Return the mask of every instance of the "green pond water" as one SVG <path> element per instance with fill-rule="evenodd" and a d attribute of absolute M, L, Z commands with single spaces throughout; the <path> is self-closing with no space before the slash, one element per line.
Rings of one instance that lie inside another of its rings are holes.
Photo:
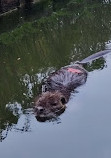
<path fill-rule="evenodd" d="M 76 1 L 72 0 L 58 1 L 48 1 L 44 1 L 33 6 L 31 10 L 21 9 L 15 12 L 0 17 L 0 156 L 3 158 L 18 158 L 22 157 L 31 158 L 68 158 L 111 158 L 111 91 L 111 53 L 89 64 L 85 67 L 89 72 L 86 84 L 78 88 L 77 89 L 77 93 L 72 93 L 70 100 L 67 105 L 65 112 L 54 121 L 47 121 L 43 123 L 37 121 L 32 109 L 32 103 L 35 97 L 38 96 L 41 90 L 41 81 L 52 72 L 66 65 L 72 64 L 76 61 L 81 60 L 90 55 L 104 49 L 111 49 L 111 8 L 110 1 Z"/>

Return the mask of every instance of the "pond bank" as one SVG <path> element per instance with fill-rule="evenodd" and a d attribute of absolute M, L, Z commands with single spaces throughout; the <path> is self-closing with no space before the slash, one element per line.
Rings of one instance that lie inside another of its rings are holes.
<path fill-rule="evenodd" d="M 34 3 L 42 1 L 40 0 L 7 0 L 3 1 L 5 0 L 0 0 L 0 15 L 3 15 L 7 13 L 8 12 L 12 12 L 10 11 L 16 10 L 16 9 L 21 7 L 24 6 L 28 8 Z"/>

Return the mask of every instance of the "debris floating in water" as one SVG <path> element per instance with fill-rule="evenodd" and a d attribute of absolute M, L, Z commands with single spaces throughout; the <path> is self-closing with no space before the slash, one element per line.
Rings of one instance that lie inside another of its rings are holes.
<path fill-rule="evenodd" d="M 21 58 L 17 58 L 18 62 Z"/>

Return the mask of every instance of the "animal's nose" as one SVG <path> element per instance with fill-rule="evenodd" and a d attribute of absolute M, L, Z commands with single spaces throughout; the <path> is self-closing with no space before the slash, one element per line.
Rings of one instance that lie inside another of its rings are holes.
<path fill-rule="evenodd" d="M 42 107 L 36 107 L 36 109 L 38 113 L 42 113 L 44 110 L 44 108 Z"/>

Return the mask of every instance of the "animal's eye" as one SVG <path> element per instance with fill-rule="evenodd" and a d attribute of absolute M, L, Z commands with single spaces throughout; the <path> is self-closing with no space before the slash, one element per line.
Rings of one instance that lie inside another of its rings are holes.
<path fill-rule="evenodd" d="M 56 103 L 51 103 L 52 106 L 56 106 L 58 104 Z"/>
<path fill-rule="evenodd" d="M 66 102 L 65 98 L 63 96 L 61 99 L 62 104 L 65 104 Z"/>

